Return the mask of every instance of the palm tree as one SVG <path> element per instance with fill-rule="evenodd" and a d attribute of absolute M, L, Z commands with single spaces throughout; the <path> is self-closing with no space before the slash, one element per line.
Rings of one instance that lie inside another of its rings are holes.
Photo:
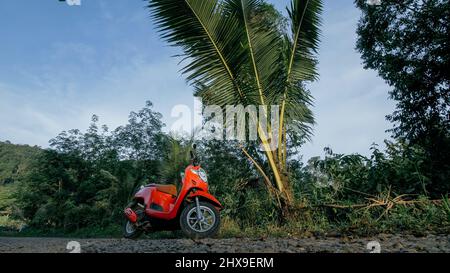
<path fill-rule="evenodd" d="M 260 144 L 264 147 L 265 162 L 271 170 L 266 170 L 242 147 L 243 151 L 255 165 L 282 203 L 290 204 L 292 200 L 290 192 L 291 186 L 287 175 L 286 160 L 289 135 L 295 132 L 309 136 L 314 119 L 310 107 L 312 98 L 304 87 L 303 82 L 317 80 L 316 55 L 318 49 L 320 17 L 322 6 L 322 0 L 293 0 L 288 10 L 289 28 L 263 19 L 267 14 L 263 14 L 269 5 L 262 0 L 149 0 L 149 8 L 163 39 L 172 45 L 181 47 L 187 64 L 181 70 L 188 80 L 197 90 L 196 95 L 201 97 L 205 105 L 218 105 L 223 107 L 227 105 L 265 105 L 269 111 L 271 105 L 279 105 L 279 123 L 278 128 L 265 129 L 261 122 L 257 120 L 257 133 Z M 270 144 L 275 133 L 278 137 L 277 150 L 272 151 Z"/>

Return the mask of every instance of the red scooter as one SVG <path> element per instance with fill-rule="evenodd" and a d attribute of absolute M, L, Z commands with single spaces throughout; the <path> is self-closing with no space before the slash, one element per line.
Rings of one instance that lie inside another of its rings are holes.
<path fill-rule="evenodd" d="M 182 186 L 179 192 L 175 185 L 171 185 L 151 184 L 141 187 L 134 196 L 132 201 L 124 211 L 126 217 L 123 229 L 123 234 L 125 238 L 133 239 L 139 237 L 143 232 L 147 232 L 163 230 L 174 230 L 181 229 L 187 237 L 196 238 L 201 238 L 210 237 L 214 235 L 218 232 L 220 224 L 220 216 L 219 211 L 223 208 L 218 200 L 208 192 L 208 185 L 206 172 L 200 166 L 197 161 L 194 144 L 190 153 L 191 157 L 191 164 L 185 170 L 184 175 L 182 175 Z"/>

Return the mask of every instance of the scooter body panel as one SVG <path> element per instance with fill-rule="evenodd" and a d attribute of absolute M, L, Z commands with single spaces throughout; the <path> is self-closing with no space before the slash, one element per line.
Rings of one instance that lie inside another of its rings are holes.
<path fill-rule="evenodd" d="M 142 188 L 135 194 L 134 199 L 142 202 L 143 204 L 148 205 L 150 204 L 150 199 L 151 201 L 152 194 L 155 189 L 155 188 L 151 186 L 147 186 Z"/>
<path fill-rule="evenodd" d="M 209 200 L 219 207 L 221 207 L 220 203 L 212 195 L 208 193 L 208 184 L 202 180 L 196 172 L 200 170 L 201 166 L 195 166 L 191 165 L 186 168 L 182 187 L 177 196 L 175 197 L 171 195 L 157 190 L 156 183 L 143 188 L 135 194 L 135 199 L 142 199 L 145 205 L 145 211 L 148 217 L 153 217 L 166 220 L 170 220 L 176 218 L 179 210 L 187 196 L 189 200 L 195 197 L 191 191 L 195 190 L 197 196 L 201 196 Z"/>
<path fill-rule="evenodd" d="M 196 197 L 200 199 L 205 200 L 215 206 L 219 210 L 223 208 L 220 202 L 212 195 L 208 192 L 208 183 L 200 177 L 202 171 L 200 165 L 189 165 L 185 170 L 181 188 L 175 197 L 175 190 L 172 188 L 155 184 L 150 184 L 140 189 L 134 196 L 134 200 L 141 205 L 144 210 L 145 218 L 150 222 L 152 227 L 157 230 L 179 228 L 179 222 L 178 218 L 185 205 L 194 202 Z M 128 219 L 133 223 L 136 221 L 133 216 L 131 209 L 126 209 L 125 213 Z"/>
<path fill-rule="evenodd" d="M 199 198 L 205 199 L 211 203 L 219 210 L 221 210 L 223 207 L 219 201 L 212 195 L 207 192 L 203 191 L 194 191 L 196 192 L 191 192 L 191 193 L 188 198 L 193 199 L 196 197 L 201 197 Z"/>

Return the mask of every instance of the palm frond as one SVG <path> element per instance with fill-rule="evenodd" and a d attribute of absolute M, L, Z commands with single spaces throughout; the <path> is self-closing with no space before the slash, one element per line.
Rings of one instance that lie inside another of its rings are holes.
<path fill-rule="evenodd" d="M 285 73 L 284 92 L 272 92 L 272 100 L 280 99 L 281 105 L 279 135 L 283 130 L 285 120 L 289 122 L 297 121 L 303 124 L 313 124 L 313 118 L 310 110 L 306 111 L 306 107 L 309 103 L 296 105 L 292 103 L 292 99 L 297 100 L 300 95 L 300 99 L 310 97 L 310 95 L 295 87 L 303 84 L 303 82 L 316 80 L 318 76 L 316 54 L 318 49 L 319 37 L 320 15 L 322 11 L 322 0 L 292 0 L 290 8 L 288 8 L 288 12 L 291 23 L 291 37 L 286 36 L 283 42 L 283 49 L 286 51 L 279 54 L 280 62 L 284 62 L 286 70 L 280 70 Z M 305 108 L 305 111 L 294 111 L 298 107 Z M 309 136 L 312 130 L 305 130 L 304 133 Z M 279 157 L 281 157 L 281 150 L 279 150 Z M 308 129 L 309 125 L 304 129 Z M 281 146 L 281 138 L 279 144 Z"/>
<path fill-rule="evenodd" d="M 271 79 L 276 72 L 276 65 L 278 54 L 280 47 L 280 37 L 279 33 L 276 29 L 270 28 L 261 23 L 261 18 L 257 18 L 257 14 L 264 5 L 264 1 L 258 0 L 229 0 L 237 11 L 238 18 L 240 19 L 242 27 L 245 31 L 246 40 L 245 43 L 249 57 L 250 65 L 251 68 L 249 72 L 254 80 L 255 88 L 257 91 L 259 104 L 266 105 L 266 97 L 272 85 Z"/>
<path fill-rule="evenodd" d="M 228 13 L 217 0 L 180 0 L 176 1 L 168 0 L 150 0 L 148 5 L 162 38 L 166 40 L 172 45 L 181 47 L 185 56 L 189 57 L 189 62 L 181 71 L 187 75 L 187 80 L 194 84 L 200 82 L 219 92 L 223 95 L 227 93 L 231 103 L 238 103 L 245 99 L 245 95 L 238 84 L 238 72 L 241 64 L 245 62 L 245 52 L 241 45 L 242 32 L 237 31 L 239 22 L 233 14 Z"/>
<path fill-rule="evenodd" d="M 314 121 L 312 114 L 308 107 L 312 104 L 311 95 L 302 88 L 302 81 L 314 80 L 317 76 L 315 55 L 318 47 L 320 18 L 322 7 L 322 0 L 293 0 L 288 10 L 292 33 L 288 34 L 273 26 L 268 27 L 261 23 L 261 9 L 266 3 L 261 0 L 149 0 L 149 7 L 163 38 L 173 45 L 181 47 L 189 63 L 183 67 L 182 72 L 187 75 L 187 79 L 195 88 L 195 95 L 202 97 L 204 104 L 221 106 L 241 104 L 257 104 L 274 105 L 282 101 L 282 114 L 287 122 L 295 122 L 308 132 Z M 281 121 L 280 132 L 284 125 Z"/>
<path fill-rule="evenodd" d="M 289 17 L 291 21 L 292 37 L 292 44 L 288 47 L 289 55 L 289 59 L 287 69 L 287 81 L 290 82 L 315 80 L 318 75 L 316 69 L 317 62 L 315 55 L 317 53 L 319 42 L 319 28 L 321 24 L 320 17 L 322 10 L 322 0 L 292 0 L 291 6 L 288 10 Z"/>

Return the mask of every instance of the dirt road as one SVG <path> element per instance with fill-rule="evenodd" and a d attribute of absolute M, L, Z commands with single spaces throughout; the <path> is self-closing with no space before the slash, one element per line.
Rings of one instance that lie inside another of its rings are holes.
<path fill-rule="evenodd" d="M 303 238 L 299 239 L 291 238 L 248 239 L 244 238 L 192 240 L 188 239 L 163 239 L 157 240 L 143 239 L 137 240 L 115 239 L 78 239 L 56 238 L 20 238 L 0 237 L 0 253 L 11 252 L 33 252 L 46 253 L 69 252 L 74 248 L 67 249 L 69 241 L 77 241 L 69 245 L 74 245 L 76 251 L 78 242 L 80 251 L 89 253 L 96 252 L 105 252 L 109 253 L 120 252 L 155 252 L 160 253 L 193 252 L 198 253 L 217 252 L 234 253 L 245 252 L 256 253 L 279 252 L 299 253 L 310 252 L 370 252 L 367 248 L 367 244 L 372 241 L 379 242 L 380 252 L 430 252 L 434 253 L 441 252 L 450 252 L 450 235 L 430 235 L 423 237 L 415 237 L 411 235 L 397 235 L 381 234 L 376 236 L 365 238 L 335 238 L 331 237 L 321 238 Z M 372 243 L 376 249 L 378 243 Z"/>

